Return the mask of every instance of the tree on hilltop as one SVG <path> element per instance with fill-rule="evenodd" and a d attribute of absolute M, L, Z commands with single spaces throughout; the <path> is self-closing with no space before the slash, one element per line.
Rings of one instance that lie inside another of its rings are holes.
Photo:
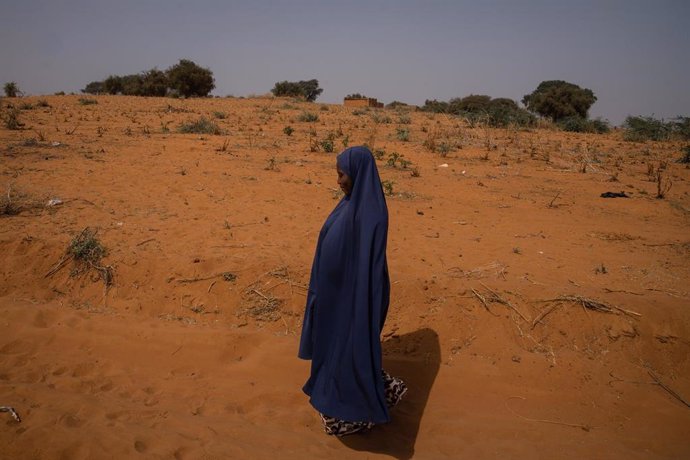
<path fill-rule="evenodd" d="M 18 96 L 22 94 L 16 82 L 12 81 L 13 82 L 9 82 L 5 83 L 4 88 L 5 96 L 9 98 L 19 97 Z"/>
<path fill-rule="evenodd" d="M 96 95 L 98 94 L 105 93 L 105 85 L 103 81 L 93 81 L 88 83 L 85 88 L 81 90 L 83 93 Z"/>
<path fill-rule="evenodd" d="M 569 117 L 578 116 L 586 120 L 590 108 L 597 99 L 592 90 L 580 87 L 577 85 L 561 80 L 553 80 L 551 81 L 543 81 L 539 85 L 532 93 L 524 96 L 522 102 L 526 107 L 530 111 L 552 119 L 556 122 Z"/>
<path fill-rule="evenodd" d="M 215 83 L 212 71 L 207 68 L 202 68 L 190 60 L 185 59 L 181 59 L 178 64 L 170 67 L 166 72 L 170 88 L 180 96 L 189 97 L 197 96 L 198 97 L 206 97 L 215 87 Z"/>
<path fill-rule="evenodd" d="M 274 87 L 271 91 L 275 97 L 300 97 L 309 102 L 314 102 L 319 95 L 323 92 L 323 89 L 319 88 L 319 81 L 313 78 L 312 80 L 295 82 L 284 81 L 275 83 Z"/>

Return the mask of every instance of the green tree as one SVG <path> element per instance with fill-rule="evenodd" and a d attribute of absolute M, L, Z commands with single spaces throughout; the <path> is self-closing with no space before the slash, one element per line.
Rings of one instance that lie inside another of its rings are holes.
<path fill-rule="evenodd" d="M 168 78 L 165 72 L 159 70 L 155 68 L 141 74 L 141 95 L 145 96 L 160 97 L 164 96 L 168 93 L 169 83 Z"/>
<path fill-rule="evenodd" d="M 314 102 L 319 95 L 323 92 L 323 89 L 319 88 L 319 82 L 315 79 L 310 80 L 295 82 L 284 81 L 275 83 L 274 87 L 271 91 L 275 97 L 300 97 L 309 102 Z"/>
<path fill-rule="evenodd" d="M 543 81 L 539 85 L 532 93 L 524 96 L 522 102 L 527 108 L 530 111 L 551 119 L 556 122 L 568 117 L 578 116 L 586 119 L 590 108 L 597 99 L 592 90 L 580 87 L 574 84 L 560 80 L 553 80 L 551 81 Z"/>
<path fill-rule="evenodd" d="M 138 74 L 129 74 L 121 77 L 122 87 L 122 94 L 132 96 L 139 96 L 143 95 L 143 79 L 142 75 Z"/>
<path fill-rule="evenodd" d="M 16 82 L 12 81 L 13 82 L 9 82 L 5 83 L 4 87 L 4 91 L 7 98 L 8 97 L 13 98 L 19 96 L 21 93 Z"/>
<path fill-rule="evenodd" d="M 178 64 L 170 67 L 166 72 L 170 88 L 175 92 L 181 96 L 190 97 L 206 97 L 215 87 L 215 83 L 212 71 L 207 68 L 202 68 L 190 60 L 185 59 L 181 59 Z"/>
<path fill-rule="evenodd" d="M 461 98 L 453 98 L 448 103 L 449 112 L 454 114 L 469 113 L 477 114 L 488 111 L 488 108 L 491 101 L 491 97 L 487 95 L 471 95 Z"/>
<path fill-rule="evenodd" d="M 422 111 L 437 113 L 447 113 L 449 109 L 449 103 L 444 101 L 439 101 L 435 99 L 433 100 L 425 100 L 424 104 L 421 108 Z"/>
<path fill-rule="evenodd" d="M 123 91 L 123 80 L 121 76 L 111 75 L 105 79 L 103 83 L 104 91 L 109 94 L 114 95 L 121 94 Z"/>
<path fill-rule="evenodd" d="M 85 88 L 81 90 L 83 93 L 90 94 L 98 94 L 105 93 L 105 85 L 103 81 L 95 81 L 88 83 Z"/>

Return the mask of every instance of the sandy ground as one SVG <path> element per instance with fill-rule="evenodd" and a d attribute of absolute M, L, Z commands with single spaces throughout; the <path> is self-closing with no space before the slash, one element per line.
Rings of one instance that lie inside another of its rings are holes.
<path fill-rule="evenodd" d="M 605 136 L 568 134 L 550 130 L 485 130 L 442 115 L 387 110 L 371 111 L 269 98 L 187 100 L 97 96 L 97 105 L 81 105 L 76 96 L 44 97 L 50 106 L 21 110 L 22 131 L 0 128 L 0 368 L 0 405 L 14 406 L 22 417 L 21 424 L 0 412 L 0 457 L 33 459 L 168 458 L 545 458 L 690 458 L 690 388 L 690 169 L 673 161 L 681 155 L 679 143 L 628 143 L 618 131 Z M 324 152 L 321 144 L 331 132 L 334 149 L 365 143 L 385 152 L 378 164 L 382 179 L 392 183 L 388 256 L 392 281 L 392 303 L 383 339 L 385 368 L 408 381 L 409 397 L 393 410 L 394 422 L 343 440 L 326 436 L 301 390 L 309 365 L 296 357 L 306 286 L 318 229 L 338 199 L 334 153 Z M 100 264 L 113 268 L 114 282 L 107 291 L 100 272 L 69 259 L 49 277 L 74 238 L 88 226 L 108 251 Z M 224 132 L 219 135 L 177 134 L 179 124 L 203 115 L 215 121 Z M 662 165 L 662 183 L 673 182 L 664 199 L 657 199 L 656 170 Z M 600 303 L 609 313 L 571 300 L 553 300 L 574 295 Z M 600 198 L 606 191 L 625 191 L 631 198 Z M 304 110 L 317 114 L 316 123 L 298 121 Z M 393 151 L 410 163 L 387 165 Z"/>

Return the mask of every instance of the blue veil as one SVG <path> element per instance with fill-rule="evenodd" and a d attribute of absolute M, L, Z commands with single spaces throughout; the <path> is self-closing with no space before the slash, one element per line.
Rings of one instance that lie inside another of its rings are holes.
<path fill-rule="evenodd" d="M 337 165 L 354 181 L 351 194 L 343 198 L 327 218 L 320 232 L 312 268 L 298 357 L 311 360 L 311 375 L 302 390 L 310 397 L 310 403 L 322 414 L 343 420 L 384 423 L 390 420 L 384 393 L 380 336 L 389 306 L 390 286 L 386 255 L 388 223 L 388 211 L 375 161 L 370 151 L 364 147 L 352 147 L 337 156 Z"/>

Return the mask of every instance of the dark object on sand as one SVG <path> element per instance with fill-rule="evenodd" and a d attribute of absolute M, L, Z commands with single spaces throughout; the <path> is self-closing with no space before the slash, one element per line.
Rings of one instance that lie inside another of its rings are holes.
<path fill-rule="evenodd" d="M 600 195 L 603 198 L 629 198 L 631 197 L 624 192 L 622 191 L 620 192 L 605 192 Z"/>

